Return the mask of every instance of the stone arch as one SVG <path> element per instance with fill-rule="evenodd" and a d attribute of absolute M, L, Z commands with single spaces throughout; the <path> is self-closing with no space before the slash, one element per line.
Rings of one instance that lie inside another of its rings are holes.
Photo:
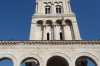
<path fill-rule="evenodd" d="M 48 5 L 51 5 L 51 2 L 48 2 Z"/>
<path fill-rule="evenodd" d="M 59 3 L 62 3 L 62 1 L 59 1 Z"/>
<path fill-rule="evenodd" d="M 56 1 L 54 3 L 58 4 L 60 3 Z"/>
<path fill-rule="evenodd" d="M 43 24 L 43 20 L 38 20 L 37 23 L 38 25 L 42 25 Z"/>
<path fill-rule="evenodd" d="M 40 66 L 44 65 L 43 64 L 43 61 L 41 57 L 35 54 L 31 53 L 27 54 L 26 54 L 22 56 L 21 56 L 18 62 L 18 66 L 21 66 L 22 61 L 28 58 L 33 58 L 37 60 L 39 62 Z"/>
<path fill-rule="evenodd" d="M 62 13 L 62 7 L 61 3 L 59 4 L 58 4 L 55 6 L 56 10 L 56 12 L 57 14 Z"/>
<path fill-rule="evenodd" d="M 46 20 L 46 24 L 51 25 L 52 25 L 52 20 Z"/>
<path fill-rule="evenodd" d="M 56 23 L 59 25 L 62 25 L 62 21 L 63 20 L 59 19 L 57 21 L 56 19 Z"/>
<path fill-rule="evenodd" d="M 69 19 L 65 19 L 65 25 L 70 27 L 71 34 L 72 38 L 72 40 L 75 40 L 75 37 L 73 25 L 71 20 Z"/>
<path fill-rule="evenodd" d="M 14 65 L 15 66 L 16 66 L 17 59 L 16 58 L 16 57 L 11 54 L 6 54 L 8 53 L 4 54 L 0 54 L 0 59 L 4 59 L 7 58 L 11 60 L 12 60 L 12 61 Z"/>
<path fill-rule="evenodd" d="M 69 19 L 65 19 L 65 24 L 72 25 L 72 21 Z"/>
<path fill-rule="evenodd" d="M 45 6 L 45 14 L 50 14 L 51 12 L 51 7 L 50 3 L 46 5 Z"/>
<path fill-rule="evenodd" d="M 98 65 L 96 66 L 99 66 L 99 61 L 97 57 L 90 53 L 86 52 L 83 52 L 76 54 L 73 60 L 72 64 L 76 65 L 75 64 L 76 60 L 80 57 L 85 56 L 90 58 L 94 61 L 96 61 L 94 62 Z"/>
<path fill-rule="evenodd" d="M 49 4 L 46 2 L 44 2 L 44 4 Z"/>
<path fill-rule="evenodd" d="M 65 54 L 58 52 L 53 52 L 55 53 L 51 53 L 48 55 L 47 56 L 45 59 L 46 63 L 45 62 L 45 66 L 47 66 L 47 62 L 51 57 L 55 56 L 59 56 L 63 58 L 68 62 L 69 66 L 71 65 L 71 59 Z"/>

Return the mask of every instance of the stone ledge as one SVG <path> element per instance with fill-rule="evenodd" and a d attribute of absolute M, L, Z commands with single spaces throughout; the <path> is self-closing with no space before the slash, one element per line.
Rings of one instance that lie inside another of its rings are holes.
<path fill-rule="evenodd" d="M 49 41 L 43 40 L 45 41 L 37 40 L 28 40 L 24 41 L 24 40 L 17 41 L 13 41 L 7 40 L 9 41 L 0 41 L 0 45 L 22 45 L 20 44 L 27 45 L 33 45 L 37 44 L 42 45 L 77 45 L 75 44 L 80 45 L 86 45 L 84 44 L 89 45 L 100 45 L 100 40 L 92 40 L 94 41 L 90 40 L 87 41 L 83 40 L 72 40 L 60 41 L 61 40 L 57 41 L 53 41 L 55 40 L 51 41 L 52 40 Z"/>
<path fill-rule="evenodd" d="M 68 13 L 66 14 L 35 14 L 31 17 L 34 18 L 58 18 L 61 17 L 59 18 L 64 17 L 75 17 L 75 14 L 73 13 Z"/>

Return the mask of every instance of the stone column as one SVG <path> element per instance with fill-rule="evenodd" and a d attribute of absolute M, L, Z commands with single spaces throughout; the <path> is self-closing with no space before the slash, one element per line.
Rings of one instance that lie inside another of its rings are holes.
<path fill-rule="evenodd" d="M 66 31 L 67 29 L 66 36 L 66 40 L 72 40 L 72 36 L 71 33 L 72 35 L 71 30 L 69 24 L 66 24 Z"/>
<path fill-rule="evenodd" d="M 53 40 L 53 26 L 51 24 L 51 40 Z"/>
<path fill-rule="evenodd" d="M 78 23 L 72 23 L 74 35 L 76 40 L 81 40 L 80 34 L 79 31 L 77 24 Z"/>
<path fill-rule="evenodd" d="M 53 39 L 56 40 L 56 25 L 53 25 Z"/>
<path fill-rule="evenodd" d="M 76 40 L 75 39 L 74 33 L 73 26 L 72 24 L 69 24 L 71 32 L 72 40 Z"/>
<path fill-rule="evenodd" d="M 67 2 L 63 3 L 63 10 L 65 14 L 67 11 L 66 7 L 66 3 Z"/>
<path fill-rule="evenodd" d="M 46 32 L 45 34 L 46 26 L 44 24 L 43 29 L 43 40 L 47 40 L 45 38 Z"/>
<path fill-rule="evenodd" d="M 67 10 L 68 13 L 69 11 L 69 9 L 68 0 L 66 4 Z"/>
<path fill-rule="evenodd" d="M 54 3 L 52 1 L 51 8 L 51 12 L 53 15 L 54 11 Z"/>
<path fill-rule="evenodd" d="M 36 13 L 38 13 L 38 3 L 36 1 Z"/>
<path fill-rule="evenodd" d="M 70 13 L 71 11 L 70 0 L 69 2 L 68 0 L 68 9 Z"/>
<path fill-rule="evenodd" d="M 63 36 L 63 40 L 66 40 L 66 25 L 63 25 L 63 29 L 64 35 Z"/>
<path fill-rule="evenodd" d="M 44 26 L 42 26 L 42 39 L 43 41 L 44 30 Z"/>

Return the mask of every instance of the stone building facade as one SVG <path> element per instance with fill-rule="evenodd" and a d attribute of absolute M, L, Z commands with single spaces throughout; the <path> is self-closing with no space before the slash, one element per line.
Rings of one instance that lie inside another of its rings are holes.
<path fill-rule="evenodd" d="M 13 61 L 14 66 L 21 66 L 21 65 L 24 61 L 26 62 L 26 66 L 87 66 L 88 61 L 86 60 L 88 59 L 92 61 L 95 65 L 96 66 L 100 66 L 100 42 L 99 40 L 95 40 L 87 41 L 81 39 L 76 19 L 75 14 L 71 11 L 70 2 L 69 0 L 36 0 L 36 12 L 32 17 L 31 29 L 30 36 L 30 40 L 24 41 L 9 41 L 0 41 L 0 58 L 1 60 L 7 58 Z"/>

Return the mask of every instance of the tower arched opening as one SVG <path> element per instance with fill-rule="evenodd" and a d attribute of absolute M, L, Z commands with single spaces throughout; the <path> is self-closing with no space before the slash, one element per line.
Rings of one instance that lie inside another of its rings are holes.
<path fill-rule="evenodd" d="M 13 62 L 10 58 L 4 57 L 5 58 L 1 58 L 0 61 L 0 66 L 9 66 L 7 65 L 11 66 L 14 66 L 14 60 Z"/>
<path fill-rule="evenodd" d="M 47 20 L 46 23 L 48 25 L 52 25 L 52 21 L 51 20 Z"/>
<path fill-rule="evenodd" d="M 63 28 L 62 21 L 63 20 L 59 19 L 57 20 L 56 21 L 57 27 L 58 31 L 57 31 L 59 35 L 57 36 L 59 36 L 59 40 L 63 40 L 64 38 L 64 33 Z"/>
<path fill-rule="evenodd" d="M 53 40 L 53 27 L 52 23 L 53 25 L 52 20 L 47 20 L 46 23 L 47 27 L 46 25 L 47 28 L 46 29 L 47 37 L 46 35 L 47 39 L 48 40 Z"/>
<path fill-rule="evenodd" d="M 73 40 L 75 40 L 75 38 L 73 26 L 72 21 L 70 19 L 66 19 L 65 22 L 66 26 L 69 26 L 70 28 L 72 39 Z"/>
<path fill-rule="evenodd" d="M 65 22 L 65 24 L 72 25 L 72 21 L 70 19 L 66 19 Z"/>
<path fill-rule="evenodd" d="M 58 19 L 59 20 L 56 20 L 57 25 L 62 25 L 62 20 Z"/>
<path fill-rule="evenodd" d="M 45 14 L 50 14 L 51 12 L 51 6 L 47 5 L 45 7 Z"/>
<path fill-rule="evenodd" d="M 43 21 L 42 20 L 38 20 L 37 23 L 37 27 L 38 31 L 37 29 L 38 34 L 37 37 L 39 37 L 38 40 L 42 40 L 43 39 L 42 34 L 43 34 L 43 30 L 44 26 L 43 25 Z M 39 36 L 40 35 L 42 36 Z"/>
<path fill-rule="evenodd" d="M 63 6 L 59 5 L 54 6 L 56 7 L 56 14 L 58 14 L 62 13 L 62 7 Z"/>
<path fill-rule="evenodd" d="M 40 64 L 38 60 L 32 57 L 27 57 L 29 58 L 25 58 L 23 61 L 22 59 L 21 66 L 39 66 Z"/>
<path fill-rule="evenodd" d="M 38 20 L 37 23 L 37 25 L 43 25 L 43 21 L 42 20 Z"/>
<path fill-rule="evenodd" d="M 62 3 L 62 1 L 59 1 L 59 3 Z"/>
<path fill-rule="evenodd" d="M 75 66 L 97 66 L 97 63 L 91 58 L 87 56 L 82 56 L 78 58 L 77 59 L 75 63 Z"/>
<path fill-rule="evenodd" d="M 66 59 L 62 57 L 58 56 L 54 56 L 50 58 L 47 62 L 47 66 L 69 66 L 69 65 Z"/>

